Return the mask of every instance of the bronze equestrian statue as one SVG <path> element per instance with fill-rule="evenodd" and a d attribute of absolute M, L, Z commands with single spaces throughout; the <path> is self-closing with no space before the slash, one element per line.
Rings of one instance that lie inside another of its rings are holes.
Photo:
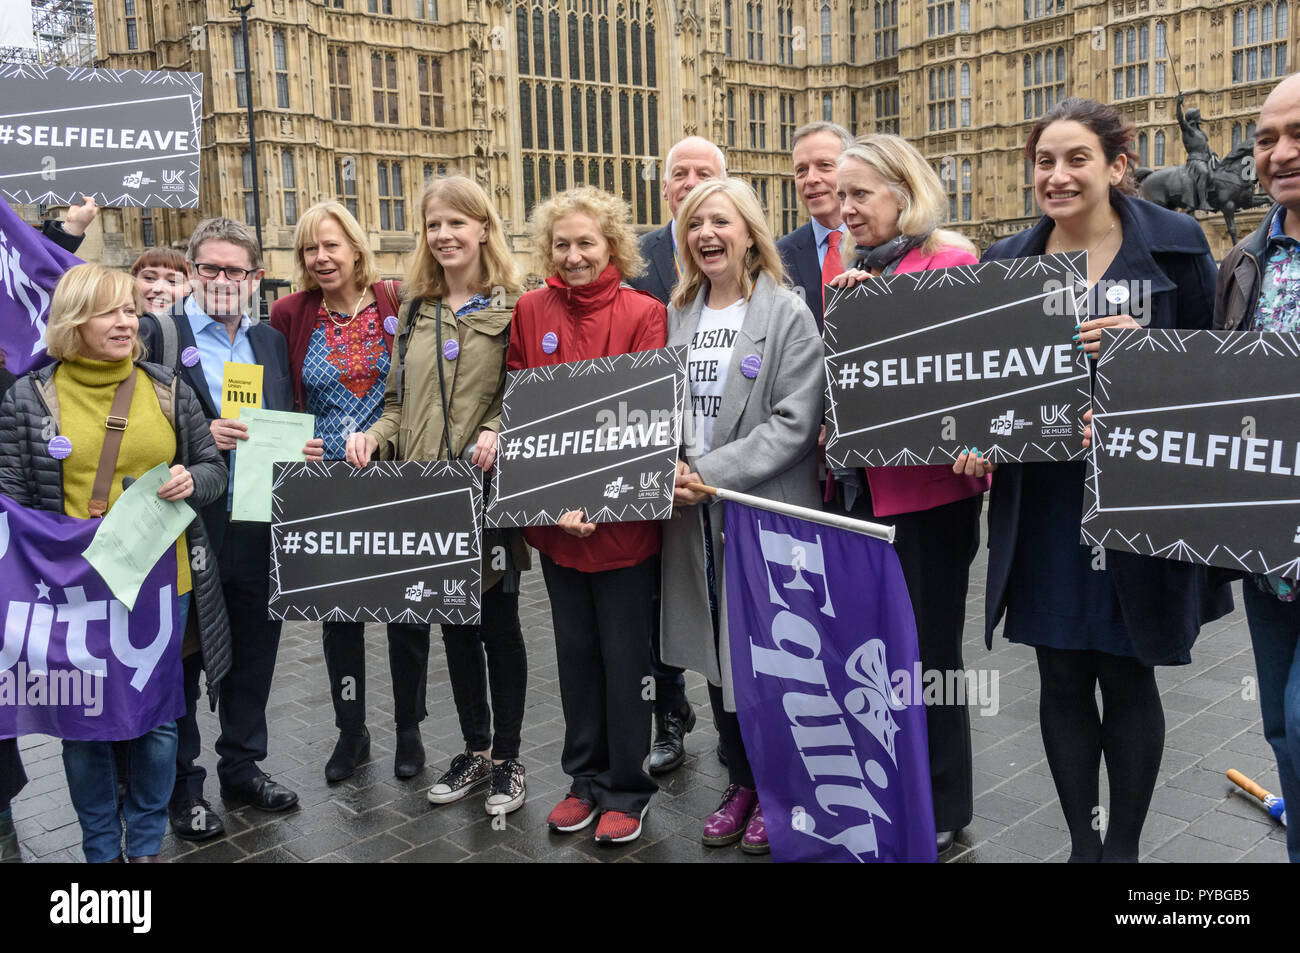
<path fill-rule="evenodd" d="M 1141 167 L 1135 171 L 1143 198 L 1172 210 L 1222 212 L 1232 242 L 1236 244 L 1235 212 L 1268 203 L 1268 197 L 1258 194 L 1253 155 L 1253 137 L 1234 149 L 1220 161 L 1210 149 L 1208 137 L 1202 129 L 1200 111 L 1194 108 L 1183 111 L 1183 95 L 1180 91 L 1177 97 L 1175 114 L 1178 119 L 1187 159 L 1183 166 L 1168 167 L 1155 171 Z"/>

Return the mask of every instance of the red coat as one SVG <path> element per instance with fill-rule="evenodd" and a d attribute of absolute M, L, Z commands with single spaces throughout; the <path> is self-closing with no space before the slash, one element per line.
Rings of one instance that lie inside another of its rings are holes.
<path fill-rule="evenodd" d="M 302 370 L 311 336 L 316 326 L 323 294 L 318 290 L 297 292 L 274 301 L 270 314 L 270 325 L 281 333 L 287 341 L 290 375 L 295 397 L 295 407 L 300 412 L 306 412 L 305 390 L 302 380 Z M 396 316 L 399 305 L 396 292 L 400 286 L 395 282 L 381 281 L 372 286 L 381 323 L 390 316 Z M 393 347 L 393 337 L 385 327 L 384 336 L 391 355 Z"/>
<path fill-rule="evenodd" d="M 545 287 L 522 295 L 515 307 L 508 354 L 508 368 L 515 370 L 577 361 L 664 347 L 666 343 L 666 308 L 650 294 L 621 285 L 618 270 L 610 265 L 593 284 L 571 288 L 555 277 L 549 278 Z M 528 542 L 559 565 L 589 573 L 633 566 L 660 552 L 660 527 L 656 521 L 601 524 L 594 534 L 582 540 L 554 526 L 529 527 L 523 531 Z M 557 337 L 557 345 L 551 354 L 543 349 L 543 338 L 550 332 Z"/>

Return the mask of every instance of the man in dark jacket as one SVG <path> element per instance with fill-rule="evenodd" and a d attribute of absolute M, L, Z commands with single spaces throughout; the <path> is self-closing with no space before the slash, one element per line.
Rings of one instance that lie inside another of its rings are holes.
<path fill-rule="evenodd" d="M 678 210 L 688 194 L 698 185 L 710 179 L 725 177 L 725 160 L 721 149 L 711 141 L 693 135 L 674 144 L 665 159 L 661 190 L 663 199 L 667 202 L 671 218 L 665 226 L 642 235 L 639 242 L 640 251 L 648 266 L 645 274 L 629 281 L 632 287 L 649 292 L 667 306 L 680 274 L 680 256 L 684 251 L 677 249 L 674 222 Z"/>
<path fill-rule="evenodd" d="M 688 194 L 698 185 L 711 179 L 725 177 L 725 157 L 717 145 L 698 136 L 690 136 L 673 145 L 665 160 L 661 191 L 670 211 L 670 220 L 665 226 L 642 235 L 639 240 L 640 253 L 647 263 L 647 272 L 629 282 L 633 287 L 650 293 L 667 305 L 680 275 L 680 256 L 686 252 L 678 249 L 674 230 L 676 213 Z M 650 774 L 662 774 L 677 768 L 685 759 L 684 737 L 695 725 L 695 715 L 685 697 L 684 670 L 662 663 L 657 626 L 658 612 L 655 608 L 656 630 L 652 642 L 652 669 L 655 680 L 655 737 L 649 764 Z"/>
<path fill-rule="evenodd" d="M 267 324 L 252 322 L 247 314 L 263 276 L 259 246 L 247 227 L 226 218 L 202 221 L 191 238 L 187 257 L 194 294 L 184 300 L 184 313 L 175 317 L 181 375 L 197 394 L 218 449 L 226 453 L 229 467 L 238 466 L 236 443 L 247 438 L 247 425 L 221 416 L 223 370 L 226 362 L 263 365 L 262 408 L 292 411 L 293 401 L 285 338 Z M 269 811 L 288 810 L 298 802 L 297 794 L 262 772 L 257 764 L 267 756 L 266 712 L 282 623 L 268 619 L 270 524 L 231 521 L 229 491 L 201 512 L 219 569 L 232 633 L 232 669 L 219 688 L 218 774 L 223 800 Z M 173 830 L 182 839 L 203 840 L 220 835 L 225 827 L 202 794 L 206 771 L 194 762 L 202 748 L 196 714 L 202 656 L 190 655 L 185 660 L 187 712 L 178 722 L 178 764 L 170 815 Z M 161 344 L 157 322 L 142 321 L 142 339 L 151 358 L 159 354 Z M 303 451 L 308 459 L 322 459 L 321 440 L 313 439 Z"/>
<path fill-rule="evenodd" d="M 1254 153 L 1259 182 L 1275 203 L 1258 230 L 1234 247 L 1221 265 L 1215 296 L 1213 327 L 1218 330 L 1300 333 L 1300 179 L 1300 74 L 1292 74 L 1274 89 L 1263 105 L 1256 130 Z M 1264 734 L 1277 756 L 1282 795 L 1294 815 L 1300 802 L 1300 606 L 1295 579 L 1256 574 L 1243 581 L 1243 596 L 1256 663 Z M 1300 864 L 1300 827 L 1294 816 L 1287 830 L 1288 859 Z"/>
<path fill-rule="evenodd" d="M 810 221 L 779 240 L 777 246 L 792 284 L 804 297 L 820 330 L 823 326 L 823 285 L 843 270 L 841 240 L 851 241 L 842 220 L 837 189 L 837 167 L 839 156 L 852 140 L 851 133 L 833 122 L 818 121 L 806 125 L 795 131 L 792 146 L 795 183 L 801 202 L 810 213 Z"/>

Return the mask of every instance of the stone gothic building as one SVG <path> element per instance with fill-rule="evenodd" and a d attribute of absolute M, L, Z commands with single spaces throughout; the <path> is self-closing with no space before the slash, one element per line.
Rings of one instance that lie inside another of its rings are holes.
<path fill-rule="evenodd" d="M 227 0 L 96 0 L 100 67 L 197 70 L 205 75 L 201 212 L 252 220 L 254 171 L 246 122 L 250 76 L 262 221 L 270 277 L 290 277 L 293 226 L 302 210 L 322 198 L 338 198 L 357 214 L 387 274 L 399 275 L 419 231 L 419 198 L 425 181 L 444 172 L 465 171 L 489 189 L 521 254 L 527 213 L 537 201 L 574 184 L 598 184 L 627 198 L 639 225 L 651 229 L 667 220 L 659 189 L 663 154 L 682 135 L 700 133 L 725 148 L 729 172 L 753 183 L 779 236 L 803 222 L 788 161 L 791 134 L 804 121 L 833 118 L 857 133 L 888 130 L 909 138 L 932 160 L 948 187 L 950 222 L 982 246 L 1031 222 L 1036 214 L 1022 150 L 1032 120 L 1065 95 L 1093 96 L 1120 107 L 1137 125 L 1143 162 L 1154 167 L 1181 163 L 1184 157 L 1173 107 L 1178 88 L 1201 110 L 1212 145 L 1220 155 L 1253 132 L 1252 121 L 1271 86 L 1291 69 L 1291 0 L 1228 3 L 1193 0 L 499 0 L 256 0 L 249 19 L 250 62 L 245 62 L 239 18 Z M 104 261 L 125 265 L 146 245 L 182 243 L 200 214 L 131 210 L 104 214 Z M 1227 250 L 1220 218 L 1204 217 L 1216 254 Z M 1241 218 L 1244 229 L 1258 221 L 1258 212 Z"/>

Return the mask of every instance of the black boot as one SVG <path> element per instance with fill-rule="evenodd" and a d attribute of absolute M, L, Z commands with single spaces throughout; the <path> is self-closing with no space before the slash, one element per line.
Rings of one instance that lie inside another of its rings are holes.
<path fill-rule="evenodd" d="M 359 732 L 345 732 L 340 734 L 330 758 L 325 768 L 325 777 L 328 782 L 333 783 L 341 781 L 351 776 L 358 765 L 368 759 L 370 752 L 370 737 L 367 729 L 363 726 Z"/>
<path fill-rule="evenodd" d="M 399 778 L 410 778 L 420 773 L 425 764 L 425 751 L 423 746 L 419 726 L 407 729 L 398 729 L 396 737 L 396 747 L 394 763 L 395 775 Z"/>
<path fill-rule="evenodd" d="M 685 758 L 684 737 L 696 724 L 696 715 L 689 703 L 684 703 L 680 709 L 661 715 L 655 714 L 656 734 L 649 761 L 649 770 L 651 774 L 662 774 L 673 770 L 682 764 Z"/>

